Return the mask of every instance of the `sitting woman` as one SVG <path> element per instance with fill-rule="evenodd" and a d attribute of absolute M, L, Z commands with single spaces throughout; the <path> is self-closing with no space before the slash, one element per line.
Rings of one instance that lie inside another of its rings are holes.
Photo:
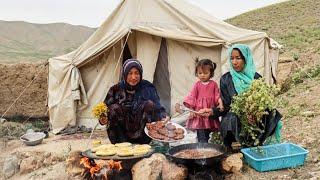
<path fill-rule="evenodd" d="M 238 94 L 247 90 L 251 84 L 251 82 L 255 79 L 261 78 L 261 75 L 256 72 L 255 66 L 253 60 L 252 54 L 250 49 L 247 45 L 239 44 L 234 44 L 229 50 L 230 68 L 230 72 L 225 73 L 220 80 L 220 93 L 224 108 L 224 111 L 220 111 L 216 108 L 211 108 L 202 109 L 198 112 L 204 116 L 210 116 L 217 117 L 222 116 L 220 133 L 223 139 L 224 143 L 227 147 L 231 146 L 232 142 L 238 142 L 243 144 L 243 140 L 240 136 L 241 126 L 239 118 L 232 112 L 230 112 L 230 106 L 232 102 L 233 97 Z M 271 113 L 263 118 L 262 122 L 263 122 L 265 128 L 264 132 L 259 133 L 258 137 L 261 146 L 266 139 L 266 138 L 274 134 L 276 128 L 278 123 L 282 116 L 277 110 L 275 114 Z"/>
<path fill-rule="evenodd" d="M 122 72 L 123 72 L 122 76 L 123 80 L 110 88 L 104 102 L 108 107 L 107 119 L 99 119 L 100 124 L 109 126 L 107 132 L 111 143 L 129 142 L 142 144 L 151 142 L 151 139 L 144 133 L 144 128 L 147 122 L 151 122 L 160 120 L 166 118 L 166 110 L 161 106 L 159 97 L 155 88 L 149 81 L 142 79 L 143 70 L 139 61 L 134 59 L 129 59 L 124 62 Z"/>

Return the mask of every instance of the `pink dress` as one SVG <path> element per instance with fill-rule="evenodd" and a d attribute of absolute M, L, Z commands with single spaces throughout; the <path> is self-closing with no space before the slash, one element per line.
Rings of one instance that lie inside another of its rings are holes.
<path fill-rule="evenodd" d="M 212 80 L 210 80 L 206 83 L 204 83 L 200 81 L 197 81 L 194 85 L 191 91 L 188 96 L 185 97 L 183 104 L 187 107 L 189 108 L 197 111 L 203 108 L 209 108 L 216 107 L 218 104 L 218 99 L 220 98 L 220 94 L 218 86 L 216 82 Z M 208 117 L 196 116 L 188 120 L 186 125 L 188 129 L 194 130 L 199 129 L 209 129 L 215 131 L 217 131 L 220 127 L 220 121 L 217 119 L 209 119 Z"/>

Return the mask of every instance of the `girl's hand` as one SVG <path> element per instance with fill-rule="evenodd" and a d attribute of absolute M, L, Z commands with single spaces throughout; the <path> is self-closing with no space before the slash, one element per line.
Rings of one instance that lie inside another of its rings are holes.
<path fill-rule="evenodd" d="M 181 108 L 181 104 L 177 103 L 175 105 L 175 111 L 179 113 L 180 114 L 184 113 L 183 112 Z"/>
<path fill-rule="evenodd" d="M 108 122 L 108 118 L 105 116 L 101 116 L 99 119 L 99 123 L 102 125 L 106 125 Z"/>
<path fill-rule="evenodd" d="M 192 112 L 190 112 L 189 117 L 190 119 L 195 117 L 196 115 L 196 113 Z"/>
<path fill-rule="evenodd" d="M 208 117 L 213 115 L 213 110 L 210 108 L 202 108 L 204 109 L 200 109 L 198 112 L 198 115 Z"/>

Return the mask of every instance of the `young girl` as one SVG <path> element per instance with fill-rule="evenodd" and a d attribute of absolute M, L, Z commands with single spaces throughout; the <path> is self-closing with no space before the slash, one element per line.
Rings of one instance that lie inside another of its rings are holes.
<path fill-rule="evenodd" d="M 214 76 L 214 72 L 216 68 L 216 64 L 209 59 L 204 59 L 200 60 L 196 59 L 195 74 L 199 79 L 194 85 L 191 91 L 188 96 L 186 96 L 183 103 L 186 107 L 197 111 L 203 108 L 207 108 L 218 107 L 221 111 L 223 108 L 222 102 L 221 100 L 218 86 L 216 82 L 210 79 Z M 210 132 L 214 131 L 218 131 L 220 127 L 220 121 L 217 119 L 209 119 L 210 117 L 199 116 L 195 113 L 191 113 L 186 125 L 188 129 L 196 130 L 198 142 L 208 142 Z"/>

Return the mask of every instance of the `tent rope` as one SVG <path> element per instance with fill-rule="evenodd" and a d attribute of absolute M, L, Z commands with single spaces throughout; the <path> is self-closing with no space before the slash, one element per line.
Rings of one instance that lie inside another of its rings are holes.
<path fill-rule="evenodd" d="M 122 56 L 125 46 L 126 42 L 127 43 L 129 36 L 131 33 L 131 31 L 128 32 L 130 33 L 128 33 L 125 41 L 123 47 L 122 45 L 122 49 L 121 51 L 118 59 L 117 62 L 115 69 L 113 73 L 113 75 L 112 79 L 115 77 L 116 71 L 119 65 L 120 60 Z M 89 146 L 89 144 L 92 137 L 93 133 L 98 125 L 99 123 L 99 121 L 98 121 L 92 130 L 90 134 L 89 139 L 86 145 L 87 149 Z"/>
<path fill-rule="evenodd" d="M 42 68 L 37 74 L 30 82 L 23 90 L 19 95 L 14 101 L 7 109 L 3 114 L 1 117 L 2 119 L 6 114 L 13 106 L 19 99 L 22 95 L 27 89 L 37 78 L 40 74 L 45 68 L 48 64 L 48 61 L 47 61 Z"/>
<path fill-rule="evenodd" d="M 120 54 L 118 59 L 117 62 L 116 66 L 113 73 L 113 77 L 112 80 L 115 76 L 115 74 L 117 69 L 119 65 L 120 60 L 122 56 L 125 46 L 131 33 L 131 31 L 128 32 L 130 33 L 128 33 L 125 41 Z"/>
<path fill-rule="evenodd" d="M 35 115 L 36 108 L 31 115 L 25 120 L 24 120 L 22 124 L 26 123 L 32 116 L 33 118 L 34 113 Z M 45 108 L 47 109 L 45 113 L 43 114 L 47 114 L 49 110 L 49 108 Z"/>

